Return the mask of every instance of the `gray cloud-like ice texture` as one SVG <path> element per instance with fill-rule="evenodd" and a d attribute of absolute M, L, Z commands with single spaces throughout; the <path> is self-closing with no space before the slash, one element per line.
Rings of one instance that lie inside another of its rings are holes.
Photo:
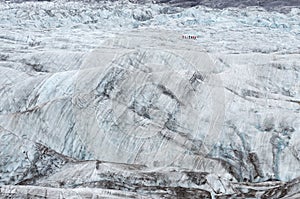
<path fill-rule="evenodd" d="M 300 198 L 300 154 L 300 16 L 299 1 L 212 1 L 87 1 L 0 2 L 0 198 L 107 198 L 111 197 L 120 198 Z M 186 39 L 194 35 L 198 39 Z"/>

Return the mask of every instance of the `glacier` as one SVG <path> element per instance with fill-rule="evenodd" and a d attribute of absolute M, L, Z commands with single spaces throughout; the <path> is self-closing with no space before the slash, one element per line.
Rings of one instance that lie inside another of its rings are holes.
<path fill-rule="evenodd" d="M 187 8 L 149 2 L 139 3 L 123 1 L 79 2 L 29 2 L 15 3 L 0 2 L 0 86 L 0 197 L 5 198 L 149 198 L 300 198 L 300 191 L 300 121 L 299 117 L 300 105 L 300 9 L 295 7 L 286 12 L 280 12 L 259 7 L 229 7 L 221 9 L 199 5 Z M 181 35 L 197 35 L 197 40 L 183 39 Z"/>

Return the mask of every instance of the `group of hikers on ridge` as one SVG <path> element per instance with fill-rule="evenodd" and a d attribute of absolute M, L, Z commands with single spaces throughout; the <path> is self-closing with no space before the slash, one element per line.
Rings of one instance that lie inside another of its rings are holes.
<path fill-rule="evenodd" d="M 182 39 L 197 39 L 199 37 L 194 35 L 190 36 L 192 35 L 186 36 L 187 35 L 182 35 Z"/>

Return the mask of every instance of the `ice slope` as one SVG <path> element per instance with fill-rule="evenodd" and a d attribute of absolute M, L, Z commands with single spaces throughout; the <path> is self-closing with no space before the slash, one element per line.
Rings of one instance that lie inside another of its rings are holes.
<path fill-rule="evenodd" d="M 146 197 L 152 194 L 156 197 L 192 197 L 184 194 L 202 194 L 206 197 L 263 197 L 267 198 L 290 197 L 299 190 L 300 160 L 299 135 L 300 71 L 299 55 L 300 41 L 300 10 L 295 8 L 288 13 L 268 12 L 261 8 L 230 8 L 219 10 L 199 6 L 187 9 L 149 4 L 137 4 L 125 2 L 102 2 L 93 4 L 78 2 L 28 2 L 20 4 L 0 3 L 0 79 L 1 83 L 0 114 L 0 154 L 1 196 L 25 197 L 21 194 L 43 194 L 73 195 L 80 198 L 89 195 L 124 197 Z M 96 165 L 88 160 L 107 161 L 111 165 L 107 172 L 120 177 L 113 178 L 102 170 L 103 174 L 90 174 L 96 178 L 92 183 L 81 174 L 91 172 Z M 136 178 L 132 173 L 125 178 L 123 173 L 134 164 L 139 164 Z M 115 174 L 113 161 L 126 165 L 121 173 Z M 150 179 L 144 178 L 145 173 L 157 169 L 157 178 Z M 197 40 L 183 40 L 181 35 L 198 35 Z M 133 183 L 139 178 L 145 179 L 139 189 Z M 87 179 L 75 186 L 80 178 Z M 173 174 L 182 178 L 167 178 Z M 109 191 L 105 189 L 119 189 L 123 191 Z M 10 185 L 36 185 L 32 186 L 3 186 Z M 185 172 L 193 172 L 187 178 Z M 61 179 L 64 174 L 69 178 Z M 120 180 L 126 185 L 120 186 Z M 105 178 L 107 183 L 100 182 Z M 45 189 L 40 186 L 50 187 Z"/>

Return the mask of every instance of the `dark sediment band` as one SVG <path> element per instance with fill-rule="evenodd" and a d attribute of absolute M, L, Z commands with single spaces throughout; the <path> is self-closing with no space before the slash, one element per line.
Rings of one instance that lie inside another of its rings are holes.
<path fill-rule="evenodd" d="M 268 11 L 289 12 L 293 8 L 300 8 L 300 0 L 127 0 L 130 2 L 139 4 L 150 3 L 161 4 L 165 4 L 173 6 L 186 8 L 193 7 L 199 5 L 205 6 L 213 8 L 222 9 L 232 7 L 243 8 L 253 6 L 262 7 Z M 52 0 L 0 0 L 0 2 L 17 2 L 19 3 L 27 1 L 54 1 Z M 82 0 L 82 2 L 88 2 L 92 3 L 108 1 L 112 1 L 114 2 L 119 0 Z M 67 0 L 65 1 L 71 1 Z M 77 1 L 79 0 L 74 0 Z"/>
<path fill-rule="evenodd" d="M 275 11 L 286 12 L 290 10 L 291 8 L 295 7 L 300 8 L 300 1 L 298 0 L 287 0 L 289 1 L 283 0 L 187 0 L 189 1 L 181 0 L 157 0 L 156 3 L 166 3 L 174 6 L 185 7 L 191 7 L 199 5 L 207 6 L 208 7 L 222 9 L 230 7 L 234 7 L 243 8 L 251 6 L 256 6 L 261 7 L 267 10 L 268 11 Z"/>

